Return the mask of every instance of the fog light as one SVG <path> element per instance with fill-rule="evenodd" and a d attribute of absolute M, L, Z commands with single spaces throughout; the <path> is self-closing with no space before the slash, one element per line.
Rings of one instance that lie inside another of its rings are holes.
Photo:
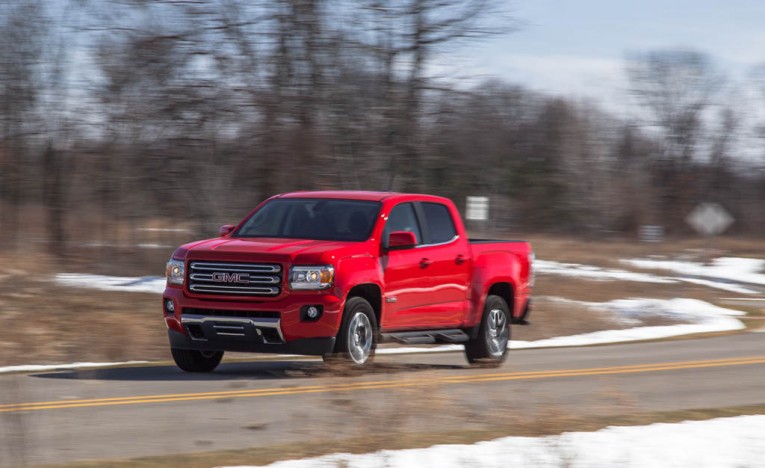
<path fill-rule="evenodd" d="M 174 301 L 171 299 L 166 299 L 165 302 L 165 307 L 167 312 L 171 314 L 175 312 L 175 308 Z"/>
<path fill-rule="evenodd" d="M 306 305 L 301 307 L 301 320 L 306 321 L 317 321 L 321 316 L 324 308 L 320 305 Z"/>

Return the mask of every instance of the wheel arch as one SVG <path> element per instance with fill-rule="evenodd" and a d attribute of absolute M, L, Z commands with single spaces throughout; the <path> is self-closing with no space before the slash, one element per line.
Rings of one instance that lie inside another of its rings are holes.
<path fill-rule="evenodd" d="M 379 329 L 381 321 L 382 305 L 382 292 L 379 285 L 372 283 L 365 283 L 357 285 L 350 289 L 346 297 L 346 303 L 350 298 L 357 297 L 364 298 L 373 308 L 378 329 Z"/>
<path fill-rule="evenodd" d="M 495 295 L 504 299 L 508 306 L 511 317 L 510 316 L 511 321 L 514 317 L 515 305 L 515 289 L 511 282 L 498 282 L 491 285 L 488 290 L 486 296 Z M 484 304 L 486 299 L 484 297 Z"/>

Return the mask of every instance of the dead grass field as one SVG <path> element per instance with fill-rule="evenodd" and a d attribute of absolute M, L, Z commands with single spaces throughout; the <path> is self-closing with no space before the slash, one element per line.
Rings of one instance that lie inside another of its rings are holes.
<path fill-rule="evenodd" d="M 526 238 L 531 242 L 538 258 L 563 262 L 586 264 L 612 268 L 624 268 L 619 259 L 657 255 L 674 256 L 693 261 L 701 261 L 722 256 L 731 256 L 761 258 L 765 257 L 765 238 L 732 238 L 724 237 L 713 239 L 670 239 L 661 243 L 642 243 L 629 239 L 600 239 L 589 241 L 580 239 L 566 238 L 544 235 L 530 235 Z"/>
<path fill-rule="evenodd" d="M 545 396 L 536 396 L 533 404 L 518 405 L 508 400 L 506 395 L 499 395 L 485 407 L 467 405 L 456 395 L 437 386 L 425 384 L 421 387 L 397 390 L 376 405 L 368 406 L 368 401 L 334 396 L 318 397 L 316 403 L 341 408 L 346 416 L 344 425 L 337 425 L 318 440 L 316 428 L 325 425 L 326 421 L 299 421 L 303 432 L 312 434 L 311 441 L 287 442 L 267 447 L 121 460 L 106 460 L 46 466 L 64 468 L 93 468 L 106 466 L 116 468 L 163 468 L 181 466 L 188 468 L 208 468 L 214 466 L 263 465 L 282 460 L 315 457 L 338 452 L 349 453 L 368 453 L 380 450 L 396 450 L 427 447 L 438 444 L 468 444 L 510 436 L 532 437 L 559 434 L 565 431 L 594 431 L 613 425 L 642 425 L 660 422 L 669 423 L 753 414 L 762 414 L 765 410 L 764 405 L 665 412 L 640 412 L 629 398 L 621 393 L 607 390 L 592 397 L 602 403 L 591 413 L 583 414 L 573 409 L 567 409 Z M 267 424 L 250 427 L 255 438 L 258 431 L 268 430 Z M 344 426 L 352 428 L 352 434 L 339 430 Z M 551 450 L 566 448 L 552 446 Z M 298 437 L 301 429 L 296 429 Z"/>
<path fill-rule="evenodd" d="M 110 460 L 64 465 L 69 468 L 118 467 L 163 468 L 172 466 L 197 467 L 245 464 L 265 464 L 279 460 L 317 456 L 335 452 L 364 453 L 381 449 L 403 449 L 450 443 L 471 443 L 510 435 L 535 436 L 574 430 L 596 430 L 609 425 L 633 425 L 763 413 L 765 406 L 743 407 L 660 413 L 642 413 L 630 397 L 605 383 L 602 391 L 591 396 L 596 405 L 587 415 L 564 407 L 550 397 L 532 392 L 533 400 L 519 405 L 502 392 L 484 396 L 484 401 L 472 403 L 468 389 L 431 384 L 423 377 L 423 386 L 396 390 L 372 405 L 339 395 L 317 395 L 315 404 L 343 408 L 351 432 L 333 432 L 317 442 L 292 442 L 261 448 L 115 461 Z M 168 360 L 169 355 L 158 295 L 63 288 L 51 282 L 51 272 L 83 272 L 129 276 L 160 274 L 169 251 L 112 252 L 94 260 L 91 250 L 84 249 L 63 263 L 42 255 L 0 256 L 0 326 L 6 332 L 0 340 L 0 365 L 55 363 L 86 361 Z M 668 298 L 681 297 L 700 299 L 726 307 L 720 299 L 734 294 L 693 284 L 653 284 L 618 281 L 591 281 L 555 275 L 539 275 L 534 292 L 536 299 L 530 326 L 514 326 L 513 339 L 532 340 L 599 330 L 631 327 L 607 313 L 575 303 L 560 302 L 549 297 L 562 297 L 577 301 L 600 302 L 629 297 Z M 696 240 L 646 246 L 624 241 L 591 242 L 532 235 L 536 254 L 542 259 L 626 269 L 617 259 L 658 254 L 697 260 L 705 257 Z M 712 256 L 723 255 L 763 258 L 765 241 L 724 239 Z M 295 421 L 296 431 L 324 426 L 326 421 Z M 664 318 L 647 317 L 642 325 L 662 325 L 675 322 Z M 252 424 L 253 437 L 269 427 L 265 424 Z M 762 311 L 750 310 L 752 318 L 763 319 Z"/>
<path fill-rule="evenodd" d="M 154 294 L 110 292 L 57 286 L 50 278 L 57 272 L 84 272 L 125 276 L 160 275 L 172 249 L 109 250 L 82 248 L 62 262 L 42 254 L 0 255 L 0 326 L 5 331 L 0 343 L 0 365 L 59 363 L 80 361 L 169 360 L 165 329 L 161 314 L 159 296 Z M 654 284 L 619 281 L 590 281 L 555 275 L 538 275 L 534 293 L 537 298 L 529 326 L 514 326 L 512 339 L 531 340 L 600 330 L 631 327 L 600 311 L 574 304 L 567 304 L 546 300 L 544 296 L 557 296 L 580 301 L 603 302 L 618 298 L 641 297 L 670 299 L 675 297 L 694 298 L 725 306 L 719 299 L 733 294 L 693 284 Z M 622 241 L 602 241 L 592 242 L 543 236 L 529 236 L 538 257 L 544 259 L 626 269 L 617 259 L 655 254 L 701 258 L 704 254 L 697 250 L 705 243 L 694 240 L 648 245 Z M 761 257 L 765 254 L 765 240 L 747 239 L 720 239 L 713 256 L 723 255 Z M 648 318 L 643 325 L 656 325 L 674 323 L 668 319 Z M 753 317 L 762 317 L 761 311 L 749 309 Z"/>

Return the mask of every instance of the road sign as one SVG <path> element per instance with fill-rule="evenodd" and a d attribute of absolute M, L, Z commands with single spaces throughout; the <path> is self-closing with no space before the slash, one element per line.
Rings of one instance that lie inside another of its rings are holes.
<path fill-rule="evenodd" d="M 489 203 L 489 198 L 482 196 L 468 196 L 466 199 L 466 213 L 465 218 L 469 220 L 479 220 L 483 221 L 488 219 Z"/>
<path fill-rule="evenodd" d="M 700 203 L 686 218 L 686 222 L 700 234 L 704 236 L 715 236 L 720 234 L 726 230 L 735 220 L 719 203 Z"/>
<path fill-rule="evenodd" d="M 641 225 L 639 228 L 639 238 L 641 242 L 648 243 L 658 243 L 663 242 L 664 236 L 664 227 L 659 225 Z"/>

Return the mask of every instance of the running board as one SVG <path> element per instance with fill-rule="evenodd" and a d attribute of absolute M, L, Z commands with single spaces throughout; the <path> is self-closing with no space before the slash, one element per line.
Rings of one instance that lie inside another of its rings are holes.
<path fill-rule="evenodd" d="M 403 332 L 383 333 L 382 336 L 384 341 L 395 341 L 404 344 L 423 344 L 446 343 L 462 343 L 469 340 L 469 336 L 463 331 L 459 329 L 444 329 L 440 330 L 430 330 Z"/>

